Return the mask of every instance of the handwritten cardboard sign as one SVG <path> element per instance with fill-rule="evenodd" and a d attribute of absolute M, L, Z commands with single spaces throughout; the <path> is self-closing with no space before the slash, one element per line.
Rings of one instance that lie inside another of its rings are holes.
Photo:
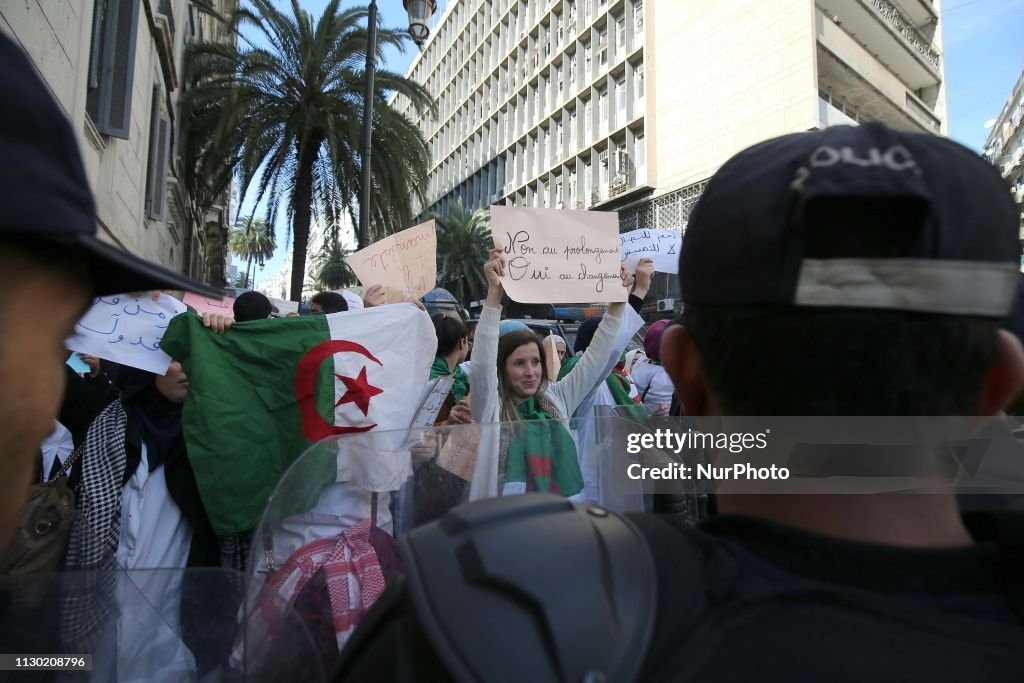
<path fill-rule="evenodd" d="M 219 299 L 212 298 L 192 293 L 186 293 L 183 298 L 184 303 L 192 307 L 200 314 L 207 313 L 225 315 L 234 317 L 233 306 L 236 299 L 232 297 L 226 297 Z"/>
<path fill-rule="evenodd" d="M 443 469 L 466 481 L 472 481 L 481 439 L 480 427 L 474 424 L 460 426 L 451 430 L 439 452 L 436 464 Z M 488 427 L 495 427 L 499 425 L 488 425 Z"/>
<path fill-rule="evenodd" d="M 501 281 L 510 298 L 521 303 L 552 303 L 626 302 L 628 293 L 621 284 L 617 213 L 538 209 L 502 206 L 491 206 L 492 232 L 496 246 L 504 246 L 508 269 Z"/>
<path fill-rule="evenodd" d="M 419 298 L 436 286 L 437 272 L 436 260 L 437 244 L 435 220 L 427 222 L 392 235 L 352 254 L 348 260 L 353 271 L 364 286 L 381 285 L 385 287 L 387 303 L 394 303 L 410 297 Z"/>
<path fill-rule="evenodd" d="M 410 427 L 417 427 L 428 428 L 434 425 L 454 383 L 454 376 L 446 376 L 428 382 L 420 401 L 419 406 L 412 423 Z"/>
<path fill-rule="evenodd" d="M 126 294 L 96 298 L 91 308 L 76 325 L 76 334 L 67 340 L 65 345 L 68 349 L 162 375 L 166 373 L 172 359 L 160 349 L 160 343 L 170 321 L 174 316 L 186 311 L 185 304 L 166 294 L 161 294 L 155 302 L 148 294 L 138 297 Z"/>
<path fill-rule="evenodd" d="M 632 272 L 641 258 L 651 258 L 654 262 L 655 271 L 663 273 L 678 274 L 679 255 L 682 247 L 682 232 L 675 230 L 639 229 L 619 235 L 622 263 Z"/>

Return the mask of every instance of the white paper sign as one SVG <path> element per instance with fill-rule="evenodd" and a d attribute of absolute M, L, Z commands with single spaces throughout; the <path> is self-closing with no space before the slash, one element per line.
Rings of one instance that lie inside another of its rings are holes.
<path fill-rule="evenodd" d="M 678 265 L 682 242 L 682 232 L 675 230 L 640 229 L 619 235 L 621 250 L 622 263 L 632 272 L 641 258 L 651 258 L 654 262 L 655 271 L 663 273 L 678 274 Z"/>
<path fill-rule="evenodd" d="M 163 292 L 155 302 L 148 294 L 138 297 L 126 294 L 101 297 L 94 300 L 94 304 L 76 325 L 76 334 L 65 342 L 68 349 L 161 375 L 165 374 L 172 359 L 159 348 L 170 319 L 186 310 L 186 305 Z"/>
<path fill-rule="evenodd" d="M 514 301 L 522 303 L 549 303 L 553 300 L 563 303 L 620 302 L 627 301 L 628 292 L 622 285 L 619 270 L 618 218 L 616 213 L 498 206 L 491 206 L 492 234 L 496 245 L 503 247 L 508 267 L 502 283 L 507 294 Z"/>
<path fill-rule="evenodd" d="M 430 381 L 427 385 L 411 427 L 428 428 L 434 425 L 454 383 L 454 376 L 446 376 Z"/>

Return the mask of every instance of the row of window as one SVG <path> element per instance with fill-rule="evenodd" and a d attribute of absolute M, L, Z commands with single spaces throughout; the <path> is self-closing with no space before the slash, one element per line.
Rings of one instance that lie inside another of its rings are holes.
<path fill-rule="evenodd" d="M 577 28 L 575 21 L 570 22 L 569 31 L 562 27 L 560 14 L 554 13 L 549 24 L 543 24 L 528 39 L 525 32 L 519 37 L 504 24 L 497 28 L 496 35 L 487 40 L 470 59 L 468 64 L 446 63 L 428 77 L 424 85 L 437 96 L 441 111 L 450 111 L 474 93 L 482 81 L 490 77 L 496 69 L 501 69 L 502 89 L 519 88 L 545 63 L 565 49 L 575 52 L 577 35 L 584 25 Z M 591 30 L 584 32 L 579 41 L 588 59 L 593 58 L 603 64 L 607 64 L 611 49 L 620 52 L 626 49 L 627 43 L 632 47 L 639 45 L 638 37 L 643 35 L 641 15 L 637 15 L 637 28 L 631 32 L 627 28 L 625 15 L 617 15 L 605 23 L 597 22 Z M 614 37 L 609 44 L 608 31 L 613 31 Z"/>
<path fill-rule="evenodd" d="M 602 149 L 593 149 L 569 160 L 523 186 L 504 182 L 506 175 L 514 172 L 504 159 L 496 159 L 463 181 L 459 186 L 436 201 L 431 209 L 442 214 L 453 201 L 461 200 L 466 207 L 479 208 L 499 201 L 506 196 L 510 203 L 544 208 L 581 209 L 588 208 L 646 182 L 647 168 L 645 136 L 641 128 L 617 133 L 613 139 L 605 141 Z"/>
<path fill-rule="evenodd" d="M 496 115 L 472 135 L 455 138 L 457 131 L 452 127 L 430 141 L 437 165 L 431 175 L 430 197 L 443 193 L 479 167 L 507 149 L 512 161 L 521 149 L 530 160 L 522 172 L 533 171 L 527 177 L 533 177 L 559 161 L 607 135 L 610 129 L 618 129 L 645 113 L 644 80 L 644 65 L 627 63 L 621 74 L 586 90 L 564 106 L 560 99 L 554 112 L 542 105 L 540 97 L 517 97 L 500 115 Z M 459 143 L 459 148 L 452 154 L 444 155 L 443 150 Z"/>
<path fill-rule="evenodd" d="M 634 38 L 628 41 L 625 14 L 612 18 L 610 23 L 616 36 L 613 47 L 608 46 L 609 23 L 596 25 L 569 48 L 564 57 L 557 51 L 551 65 L 551 43 L 543 42 L 544 48 L 531 34 L 528 47 L 509 45 L 516 53 L 505 56 L 494 75 L 499 49 L 493 53 L 489 69 L 477 68 L 478 60 L 482 65 L 485 46 L 481 45 L 471 63 L 459 68 L 458 50 L 474 46 L 475 33 L 471 30 L 468 36 L 461 35 L 456 45 L 450 45 L 444 61 L 436 64 L 436 54 L 444 48 L 448 27 L 458 23 L 458 5 L 455 20 L 447 18 L 439 28 L 442 37 L 429 45 L 420 64 L 413 69 L 412 75 L 418 81 L 427 83 L 428 89 L 438 100 L 441 117 L 424 131 L 427 137 L 447 140 L 447 147 L 434 150 L 435 159 L 448 155 L 453 146 L 461 142 L 467 131 L 479 127 L 487 115 L 526 87 L 527 79 L 534 80 L 530 92 L 539 91 L 546 107 L 560 106 L 566 94 L 572 95 L 577 82 L 589 83 L 596 73 L 603 73 L 609 68 L 609 61 L 618 62 L 626 56 L 626 44 L 632 49 L 642 44 L 642 0 L 633 0 Z M 571 35 L 562 30 L 560 8 L 571 18 L 570 27 L 575 25 L 575 2 L 566 2 L 564 8 L 558 3 L 551 3 L 538 14 L 547 22 L 542 13 L 555 7 L 550 26 L 546 23 L 539 29 L 557 37 Z M 508 17 L 527 16 L 525 11 L 540 7 L 539 3 L 530 3 L 524 7 L 513 8 Z M 487 42 L 492 52 L 502 45 L 501 37 L 510 29 L 503 22 L 498 39 Z M 583 5 L 589 15 L 602 8 L 608 3 L 600 3 L 600 7 L 591 2 Z M 409 102 L 400 96 L 395 103 L 399 110 L 409 112 Z M 479 10 L 497 13 L 498 3 L 484 3 Z M 427 74 L 428 65 L 438 66 L 434 73 Z M 453 49 L 456 53 L 455 60 L 451 59 Z M 439 78 L 445 83 L 437 86 Z"/>
<path fill-rule="evenodd" d="M 86 102 L 86 113 L 100 134 L 126 140 L 130 137 L 132 101 L 135 82 L 135 60 L 140 20 L 141 0 L 109 0 L 95 3 L 92 19 Z M 150 98 L 148 154 L 144 201 L 145 216 L 155 220 L 165 220 L 167 173 L 173 164 L 174 132 L 173 113 L 167 110 L 164 86 L 155 75 Z M 203 21 L 188 2 L 189 13 L 184 42 L 203 38 Z M 162 0 L 156 6 L 157 13 L 167 19 L 167 26 L 174 41 L 174 2 Z"/>

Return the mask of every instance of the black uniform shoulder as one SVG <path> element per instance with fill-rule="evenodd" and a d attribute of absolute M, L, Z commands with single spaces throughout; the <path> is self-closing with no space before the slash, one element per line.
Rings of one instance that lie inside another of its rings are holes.
<path fill-rule="evenodd" d="M 403 671 L 435 671 L 438 664 L 457 681 L 531 681 L 634 680 L 653 627 L 650 617 L 657 605 L 655 564 L 642 534 L 629 520 L 596 506 L 574 505 L 562 497 L 538 494 L 486 500 L 458 507 L 439 521 L 413 530 L 398 540 L 406 575 L 405 581 L 391 589 L 373 609 L 343 653 L 337 680 L 402 680 Z M 413 659 L 428 641 L 434 654 L 419 662 Z"/>

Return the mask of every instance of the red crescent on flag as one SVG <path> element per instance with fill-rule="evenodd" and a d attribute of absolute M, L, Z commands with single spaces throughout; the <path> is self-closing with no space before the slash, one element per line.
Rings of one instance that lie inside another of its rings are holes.
<path fill-rule="evenodd" d="M 336 426 L 326 421 L 318 411 L 316 402 L 317 386 L 319 369 L 324 361 L 337 353 L 350 352 L 359 354 L 380 365 L 384 365 L 362 345 L 346 340 L 330 340 L 317 345 L 309 350 L 298 363 L 296 371 L 296 396 L 300 412 L 304 437 L 311 442 L 316 442 L 329 436 L 336 435 L 367 432 L 378 425 L 374 424 L 362 427 Z"/>

